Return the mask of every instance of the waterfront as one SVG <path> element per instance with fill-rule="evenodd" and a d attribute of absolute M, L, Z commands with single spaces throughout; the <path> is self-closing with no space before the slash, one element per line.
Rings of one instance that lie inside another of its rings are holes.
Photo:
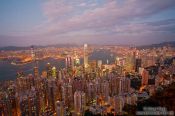
<path fill-rule="evenodd" d="M 28 74 L 32 73 L 33 75 L 33 68 L 34 64 L 33 62 L 26 64 L 18 66 L 19 65 L 12 65 L 11 62 L 5 61 L 0 61 L 0 81 L 7 80 L 12 80 L 16 79 L 16 75 L 18 71 L 24 71 L 24 74 Z M 109 60 L 109 64 L 110 63 L 114 62 L 115 56 L 116 55 L 111 55 L 111 52 L 110 52 L 106 50 L 95 50 L 91 55 L 90 53 L 89 59 L 92 60 L 102 60 L 104 65 L 105 63 L 106 65 L 107 60 Z M 54 65 L 57 69 L 64 68 L 65 66 L 65 61 L 63 59 L 59 60 L 59 59 L 48 58 L 43 60 L 42 60 L 38 62 L 39 69 L 39 73 L 41 73 L 44 69 L 45 71 L 46 65 L 49 62 L 53 67 Z M 80 61 L 81 65 L 83 62 L 82 58 Z"/>

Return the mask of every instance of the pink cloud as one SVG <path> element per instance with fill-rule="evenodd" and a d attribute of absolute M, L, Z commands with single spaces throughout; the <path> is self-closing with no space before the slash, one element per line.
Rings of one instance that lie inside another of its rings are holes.
<path fill-rule="evenodd" d="M 49 18 L 47 19 L 55 19 L 55 18 L 57 19 L 64 16 L 65 15 L 73 10 L 73 7 L 71 5 L 67 4 L 62 0 L 50 0 L 46 2 L 46 4 L 45 2 L 43 6 L 44 14 L 45 15 Z"/>
<path fill-rule="evenodd" d="M 42 34 L 53 35 L 57 35 L 64 34 L 76 31 L 89 30 L 96 32 L 100 32 L 100 30 L 103 35 L 105 28 L 106 32 L 110 30 L 114 30 L 111 32 L 124 33 L 133 33 L 138 34 L 143 33 L 142 30 L 144 30 L 144 33 L 150 32 L 155 30 L 159 27 L 152 26 L 145 24 L 140 24 L 128 23 L 135 19 L 140 19 L 145 18 L 165 10 L 170 7 L 174 7 L 174 0 L 166 0 L 166 3 L 162 0 L 154 0 L 147 2 L 149 1 L 141 0 L 128 0 L 123 2 L 125 3 L 121 4 L 118 4 L 118 2 L 113 0 L 110 0 L 100 5 L 96 5 L 96 7 L 92 7 L 88 3 L 84 2 L 80 2 L 80 6 L 85 8 L 83 9 L 79 7 L 75 4 L 78 0 L 75 2 L 66 2 L 63 0 L 58 1 L 56 0 L 50 0 L 52 1 L 47 1 L 44 5 L 44 9 L 43 11 L 49 19 L 53 20 L 49 20 L 44 24 L 39 27 L 41 31 Z M 94 2 L 90 4 L 98 4 Z M 77 14 L 81 9 L 81 13 Z M 59 20 L 60 16 L 62 20 Z M 84 7 L 84 6 L 88 6 L 89 7 Z"/>

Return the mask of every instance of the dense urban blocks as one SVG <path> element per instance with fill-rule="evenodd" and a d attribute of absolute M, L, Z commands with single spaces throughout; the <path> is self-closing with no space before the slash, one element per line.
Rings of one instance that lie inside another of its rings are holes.
<path fill-rule="evenodd" d="M 33 47 L 25 52 L 13 51 L 15 52 L 8 52 L 17 58 L 20 53 L 22 55 L 20 63 L 13 60 L 12 65 L 19 67 L 32 63 L 32 70 L 31 74 L 22 70 L 18 71 L 15 80 L 3 81 L 1 82 L 0 97 L 0 115 L 5 116 L 50 116 L 74 116 L 83 115 L 87 116 L 106 115 L 134 115 L 143 113 L 150 109 L 159 108 L 159 110 L 166 109 L 166 112 L 172 114 L 174 110 L 174 94 L 175 68 L 174 49 L 168 47 L 163 49 L 159 48 L 153 50 L 149 49 L 139 50 L 135 48 L 110 46 L 88 46 L 86 43 L 83 47 L 67 48 L 47 48 L 41 49 Z M 63 66 L 58 67 L 55 62 L 45 63 L 42 68 L 39 63 L 49 58 L 47 57 L 60 59 L 64 62 Z M 92 58 L 92 56 L 100 53 L 99 57 Z M 24 59 L 31 59 L 31 63 Z M 104 55 L 107 59 L 100 58 Z M 38 55 L 37 51 L 39 51 L 42 55 Z M 3 57 L 7 57 L 5 53 Z M 105 56 L 106 53 L 108 57 Z"/>

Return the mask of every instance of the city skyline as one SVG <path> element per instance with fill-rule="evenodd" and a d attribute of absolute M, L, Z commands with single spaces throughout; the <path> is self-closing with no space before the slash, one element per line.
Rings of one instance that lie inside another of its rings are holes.
<path fill-rule="evenodd" d="M 83 0 L 76 0 L 72 1 L 64 0 L 37 0 L 39 1 L 31 0 L 20 0 L 16 1 L 2 0 L 0 3 L 0 10 L 1 14 L 0 21 L 0 46 L 19 46 L 40 45 L 57 44 L 71 43 L 80 44 L 84 43 L 93 44 L 122 44 L 126 45 L 130 44 L 135 45 L 143 45 L 159 43 L 163 42 L 172 41 L 175 36 L 175 17 L 173 14 L 175 10 L 175 0 L 156 0 L 152 1 L 138 0 L 90 0 L 87 1 Z"/>

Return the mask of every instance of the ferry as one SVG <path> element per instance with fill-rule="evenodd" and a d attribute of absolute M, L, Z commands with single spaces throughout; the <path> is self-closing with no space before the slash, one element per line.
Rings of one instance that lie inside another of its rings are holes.
<path fill-rule="evenodd" d="M 22 61 L 12 61 L 11 64 L 14 65 L 19 65 L 17 66 L 21 65 L 24 65 L 32 62 L 32 61 L 20 62 Z"/>

